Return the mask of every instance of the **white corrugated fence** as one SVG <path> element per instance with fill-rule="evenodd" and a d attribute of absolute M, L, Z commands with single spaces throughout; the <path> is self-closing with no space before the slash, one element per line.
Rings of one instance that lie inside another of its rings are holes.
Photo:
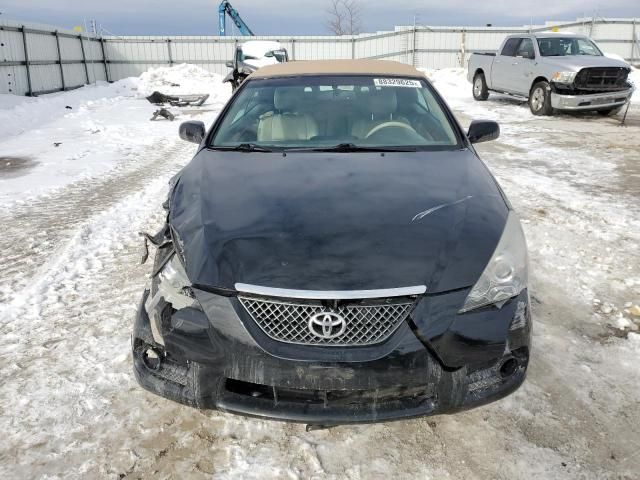
<path fill-rule="evenodd" d="M 196 64 L 212 72 L 227 74 L 225 62 L 233 58 L 236 44 L 246 41 L 248 37 L 186 36 L 110 36 L 96 37 L 51 27 L 6 21 L 0 23 L 0 93 L 31 95 L 70 89 L 99 80 L 113 81 L 130 76 L 136 76 L 150 68 L 180 63 Z M 463 67 L 472 52 L 496 50 L 506 35 L 531 31 L 548 31 L 552 30 L 586 34 L 594 38 L 605 52 L 615 54 L 634 64 L 640 64 L 639 19 L 584 19 L 569 23 L 549 22 L 542 26 L 505 28 L 501 27 L 398 27 L 393 31 L 353 36 L 311 36 L 249 37 L 254 39 L 279 40 L 288 50 L 292 60 L 355 58 L 370 58 L 394 60 L 426 68 Z"/>

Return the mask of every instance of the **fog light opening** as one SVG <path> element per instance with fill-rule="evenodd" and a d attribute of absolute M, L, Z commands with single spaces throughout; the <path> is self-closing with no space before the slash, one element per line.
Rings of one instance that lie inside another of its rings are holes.
<path fill-rule="evenodd" d="M 504 379 L 511 377 L 518 369 L 519 363 L 514 357 L 511 357 L 505 360 L 504 360 L 499 370 L 500 376 Z"/>
<path fill-rule="evenodd" d="M 146 367 L 152 370 L 159 370 L 161 363 L 161 356 L 159 352 L 153 347 L 147 346 L 144 350 L 142 354 L 142 360 Z"/>

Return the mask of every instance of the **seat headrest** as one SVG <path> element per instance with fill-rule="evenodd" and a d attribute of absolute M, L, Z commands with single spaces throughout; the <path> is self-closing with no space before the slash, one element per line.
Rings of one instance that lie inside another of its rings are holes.
<path fill-rule="evenodd" d="M 549 41 L 545 40 L 541 40 L 540 42 L 539 40 L 539 47 L 541 54 L 541 55 L 545 56 L 549 54 L 551 49 L 551 45 Z"/>
<path fill-rule="evenodd" d="M 397 98 L 396 93 L 393 89 L 387 88 L 383 88 L 379 90 L 373 90 L 370 95 L 368 100 L 369 104 L 369 111 L 375 115 L 388 115 L 396 112 L 397 108 Z"/>
<path fill-rule="evenodd" d="M 303 93 L 303 88 L 297 87 L 277 87 L 274 92 L 274 109 L 282 111 L 289 111 L 296 110 L 301 100 L 301 96 Z"/>

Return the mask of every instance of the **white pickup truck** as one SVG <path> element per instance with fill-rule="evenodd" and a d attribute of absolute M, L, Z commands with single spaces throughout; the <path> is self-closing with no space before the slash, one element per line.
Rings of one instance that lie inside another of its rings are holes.
<path fill-rule="evenodd" d="M 476 100 L 482 101 L 488 99 L 489 90 L 528 98 L 531 111 L 534 115 L 551 115 L 556 110 L 594 110 L 604 115 L 618 112 L 633 94 L 633 85 L 629 83 L 628 76 L 631 70 L 626 62 L 606 57 L 594 42 L 586 36 L 562 33 L 539 33 L 508 36 L 496 53 L 473 53 L 468 61 L 468 79 L 473 85 L 473 95 Z"/>

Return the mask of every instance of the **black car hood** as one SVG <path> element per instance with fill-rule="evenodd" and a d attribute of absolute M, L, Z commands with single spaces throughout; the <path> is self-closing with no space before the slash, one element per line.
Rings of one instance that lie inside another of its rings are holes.
<path fill-rule="evenodd" d="M 376 289 L 426 285 L 430 293 L 472 286 L 485 267 L 496 246 L 505 224 L 508 208 L 494 180 L 482 162 L 469 150 L 428 152 L 366 153 L 264 153 L 225 152 L 203 149 L 183 170 L 171 195 L 169 220 L 180 241 L 189 278 L 195 284 L 233 289 L 236 282 L 279 288 L 322 290 Z"/>

